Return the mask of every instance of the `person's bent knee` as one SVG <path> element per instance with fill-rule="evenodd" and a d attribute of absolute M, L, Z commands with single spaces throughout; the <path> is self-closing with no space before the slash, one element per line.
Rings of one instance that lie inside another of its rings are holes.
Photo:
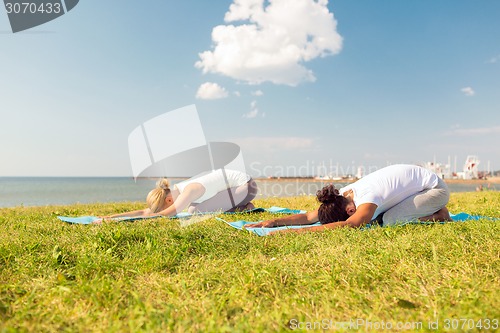
<path fill-rule="evenodd" d="M 383 222 L 382 226 L 394 226 L 408 222 L 408 221 L 403 218 L 397 216 L 393 216 L 390 211 L 386 211 L 388 212 L 385 212 L 382 218 Z"/>

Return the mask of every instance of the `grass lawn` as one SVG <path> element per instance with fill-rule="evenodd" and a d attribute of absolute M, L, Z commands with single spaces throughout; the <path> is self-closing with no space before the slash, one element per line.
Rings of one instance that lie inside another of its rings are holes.
<path fill-rule="evenodd" d="M 188 227 L 180 227 L 177 221 L 162 218 L 131 223 L 110 223 L 103 225 L 70 225 L 57 220 L 56 215 L 101 215 L 142 208 L 141 203 L 105 204 L 39 207 L 23 207 L 0 209 L 0 332 L 28 331 L 33 332 L 179 332 L 192 331 L 215 332 L 251 332 L 303 330 L 310 328 L 349 331 L 356 327 L 361 331 L 377 330 L 464 331 L 478 325 L 493 332 L 500 324 L 500 223 L 485 220 L 460 223 L 379 228 L 364 231 L 346 228 L 318 233 L 291 234 L 263 237 L 234 229 L 213 218 Z M 500 192 L 452 193 L 449 211 L 500 217 Z M 278 206 L 310 210 L 317 206 L 313 197 L 260 199 L 255 202 L 260 207 Z M 226 216 L 227 220 L 260 220 L 272 217 L 266 213 L 241 216 Z"/>

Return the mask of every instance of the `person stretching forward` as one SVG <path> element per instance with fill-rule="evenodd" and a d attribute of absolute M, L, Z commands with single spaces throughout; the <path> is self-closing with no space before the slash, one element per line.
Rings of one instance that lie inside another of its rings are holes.
<path fill-rule="evenodd" d="M 372 173 L 349 185 L 338 190 L 332 185 L 326 186 L 317 193 L 317 199 L 321 203 L 318 209 L 307 213 L 294 215 L 247 225 L 247 228 L 284 226 L 312 224 L 319 221 L 324 226 L 320 226 L 298 229 L 288 229 L 282 231 L 289 232 L 322 231 L 326 228 L 351 227 L 360 227 L 372 221 L 384 226 L 391 226 L 414 220 L 425 221 L 451 221 L 450 215 L 446 207 L 451 193 L 443 180 L 434 173 L 420 166 L 399 164 L 386 167 Z"/>

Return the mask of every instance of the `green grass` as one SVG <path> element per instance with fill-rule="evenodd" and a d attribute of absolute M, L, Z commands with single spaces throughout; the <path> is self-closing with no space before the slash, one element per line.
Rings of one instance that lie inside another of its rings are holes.
<path fill-rule="evenodd" d="M 244 332 L 284 331 L 318 321 L 326 329 L 333 323 L 363 320 L 373 324 L 422 323 L 422 331 L 428 331 L 430 321 L 439 321 L 439 331 L 443 331 L 446 319 L 500 319 L 500 223 L 485 220 L 439 225 L 417 225 L 366 230 L 342 229 L 323 232 L 262 237 L 236 230 L 213 218 L 183 229 L 176 221 L 160 219 L 130 223 L 111 223 L 100 226 L 69 225 L 58 220 L 56 215 L 102 215 L 142 207 L 139 203 L 0 209 L 0 331 L 61 332 L 164 332 L 169 331 Z M 449 210 L 500 217 L 500 192 L 452 193 Z M 268 207 L 273 205 L 311 210 L 317 206 L 313 197 L 260 199 L 257 206 Z M 254 220 L 270 218 L 266 213 L 244 216 Z M 361 331 L 368 330 L 366 324 L 359 327 Z M 231 216 L 226 219 L 238 219 L 242 216 Z"/>

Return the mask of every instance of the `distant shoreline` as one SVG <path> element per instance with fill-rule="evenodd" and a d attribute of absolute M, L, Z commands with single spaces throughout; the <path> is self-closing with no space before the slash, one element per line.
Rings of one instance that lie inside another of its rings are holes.
<path fill-rule="evenodd" d="M 255 180 L 263 182 L 270 181 L 274 182 L 278 181 L 282 181 L 284 182 L 288 181 L 311 182 L 337 183 L 351 183 L 356 181 L 357 179 L 348 178 L 344 179 L 320 179 L 304 177 L 278 177 L 276 178 L 256 178 Z M 456 184 L 478 184 L 476 185 L 485 184 L 500 184 L 500 177 L 492 177 L 485 179 L 472 179 L 468 180 L 460 179 L 444 179 L 445 183 Z"/>
<path fill-rule="evenodd" d="M 459 179 L 445 179 L 446 184 L 447 183 L 453 183 L 472 184 L 478 184 L 478 185 L 487 183 L 494 184 L 500 184 L 500 177 L 489 177 L 491 178 L 483 179 L 473 179 L 469 180 Z"/>

